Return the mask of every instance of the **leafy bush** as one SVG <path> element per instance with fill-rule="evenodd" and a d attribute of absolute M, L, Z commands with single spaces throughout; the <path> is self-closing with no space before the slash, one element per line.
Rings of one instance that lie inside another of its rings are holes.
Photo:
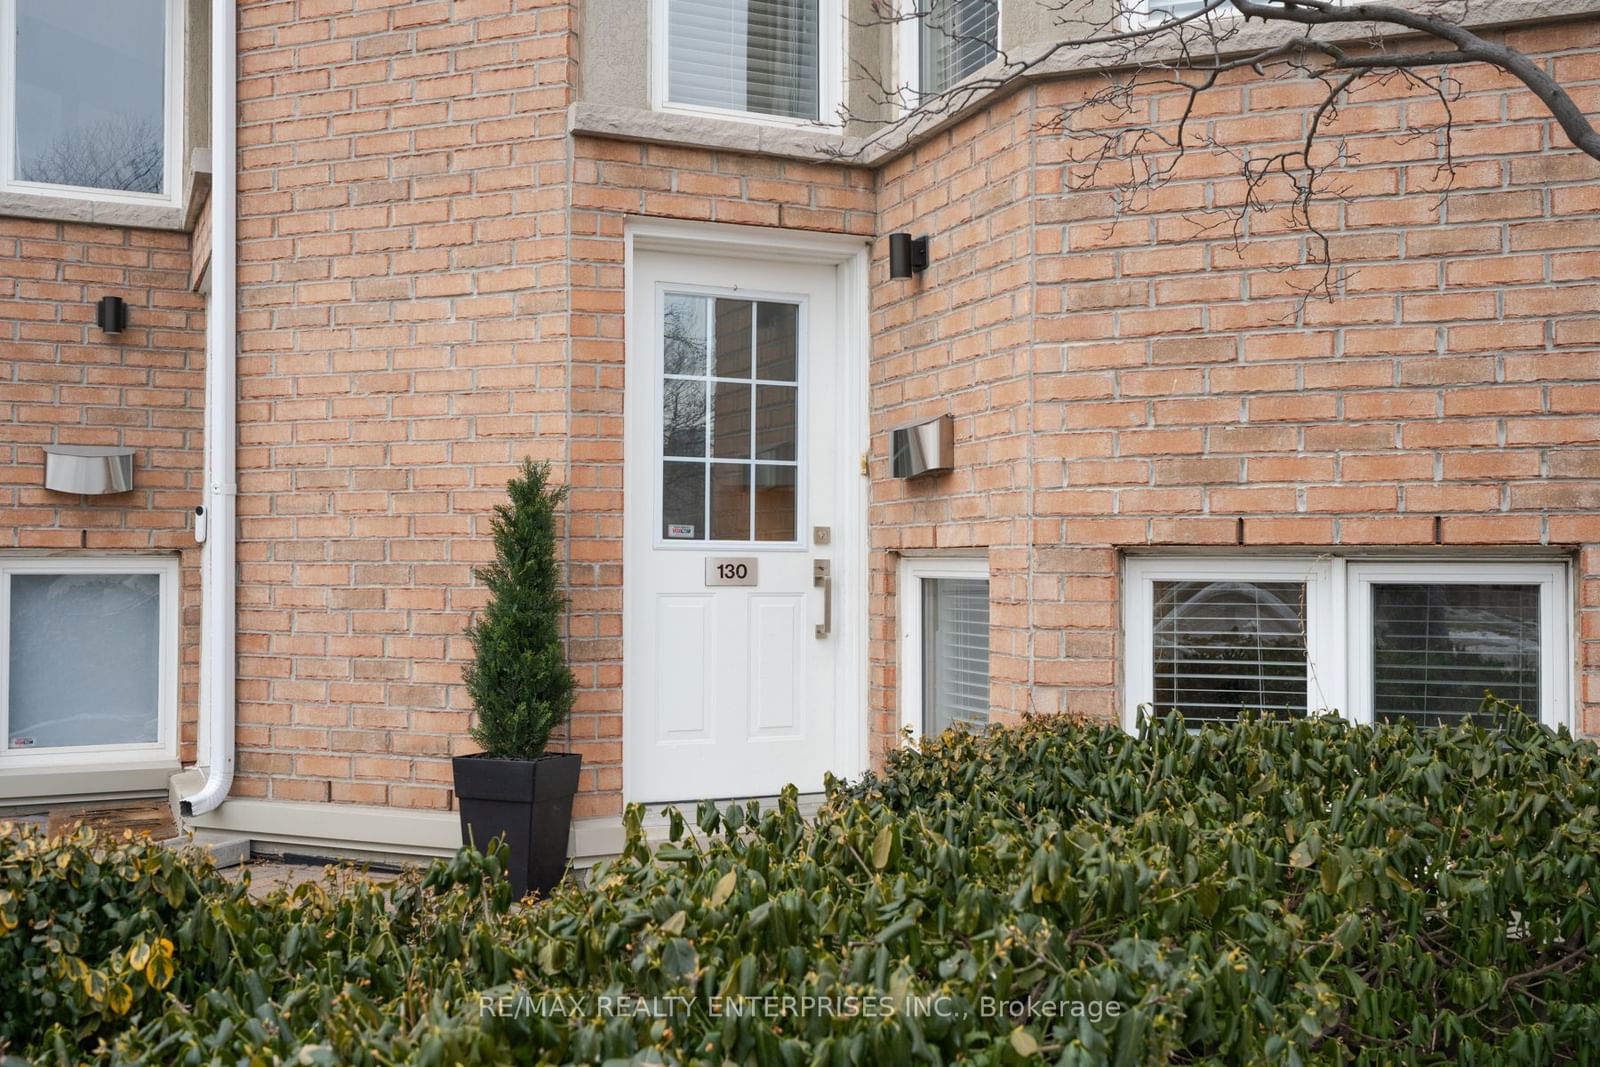
<path fill-rule="evenodd" d="M 476 656 L 464 671 L 464 681 L 477 713 L 471 735 L 490 757 L 532 760 L 544 753 L 551 731 L 567 720 L 573 703 L 575 680 L 565 661 L 559 626 L 567 603 L 560 588 L 555 541 L 555 518 L 567 488 L 549 485 L 549 465 L 525 460 L 520 474 L 508 483 L 509 504 L 498 505 L 491 523 L 497 558 L 475 574 L 488 587 L 489 600 L 467 631 Z"/>
<path fill-rule="evenodd" d="M 808 822 L 790 791 L 775 808 L 701 806 L 692 825 L 674 816 L 669 842 L 650 845 L 632 808 L 625 854 L 593 872 L 591 888 L 561 887 L 550 900 L 514 910 L 495 875 L 500 855 L 465 852 L 387 890 L 305 887 L 252 904 L 192 859 L 183 864 L 200 890 L 162 920 L 173 947 L 173 980 L 138 996 L 124 1013 L 87 1012 L 75 997 L 35 995 L 7 1033 L 20 1051 L 49 1062 L 95 1054 L 117 1062 L 293 1061 L 355 1063 L 652 1062 L 768 1064 L 1007 1063 L 1547 1063 L 1600 1061 L 1600 945 L 1594 884 L 1600 859 L 1600 762 L 1595 747 L 1514 717 L 1503 728 L 1354 727 L 1335 720 L 1253 721 L 1189 733 L 1175 717 L 1147 725 L 1137 739 L 1112 728 L 1054 718 L 974 737 L 955 733 L 893 757 L 882 775 L 831 789 L 827 805 Z M 95 960 L 116 958 L 120 917 L 73 903 L 77 889 L 21 898 L 14 887 L 103 844 L 87 838 L 49 846 L 27 838 L 0 846 L 11 935 L 38 958 L 58 907 L 79 916 Z"/>

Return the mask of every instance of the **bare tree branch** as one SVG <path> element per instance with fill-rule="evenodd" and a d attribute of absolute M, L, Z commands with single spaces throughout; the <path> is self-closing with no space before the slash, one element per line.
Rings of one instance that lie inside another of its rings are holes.
<path fill-rule="evenodd" d="M 1440 103 L 1443 119 L 1400 130 L 1397 141 L 1433 138 L 1444 196 L 1454 174 L 1454 101 L 1462 89 L 1453 69 L 1482 64 L 1512 76 L 1539 99 L 1576 149 L 1600 161 L 1600 133 L 1562 85 L 1532 58 L 1461 25 L 1468 0 L 1416 0 L 1408 6 L 1335 0 L 1206 0 L 1194 11 L 1155 22 L 1124 7 L 1139 0 L 1118 0 L 1110 13 L 1079 0 L 1044 0 L 1064 32 L 1062 37 L 1011 55 L 995 46 L 991 62 L 943 92 L 924 95 L 915 86 L 889 85 L 869 71 L 857 73 L 872 89 L 868 97 L 894 113 L 884 116 L 847 115 L 851 122 L 879 128 L 841 156 L 867 152 L 954 120 L 992 93 L 1048 76 L 1082 75 L 1083 92 L 1039 126 L 1084 147 L 1073 153 L 1069 179 L 1081 190 L 1108 189 L 1120 214 L 1135 208 L 1175 176 L 1184 159 L 1198 149 L 1234 160 L 1244 181 L 1237 201 L 1223 211 L 1194 212 L 1197 229 L 1208 233 L 1230 223 L 1236 243 L 1250 237 L 1250 216 L 1283 212 L 1314 239 L 1305 263 L 1272 269 L 1320 274 L 1309 290 L 1333 297 L 1338 286 L 1323 206 L 1344 202 L 1343 169 L 1360 161 L 1339 129 L 1340 111 L 1364 89 L 1400 77 Z M 1303 128 L 1290 144 L 1228 142 L 1198 120 L 1201 98 L 1242 70 L 1265 81 L 1295 77 L 1318 87 L 1318 95 L 1307 102 Z M 924 16 L 929 0 L 908 8 L 893 0 L 874 0 L 885 25 Z M 1175 113 L 1160 102 L 1173 92 L 1180 97 Z"/>

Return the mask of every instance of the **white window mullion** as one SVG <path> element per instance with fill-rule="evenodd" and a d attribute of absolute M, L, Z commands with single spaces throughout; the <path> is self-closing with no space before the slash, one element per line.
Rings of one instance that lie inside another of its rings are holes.
<path fill-rule="evenodd" d="M 1320 561 L 1317 570 L 1320 577 L 1319 599 L 1324 607 L 1313 614 L 1318 639 L 1311 647 L 1311 676 L 1314 680 L 1310 707 L 1313 712 L 1335 713 L 1345 717 L 1349 717 L 1348 672 L 1339 644 L 1347 631 L 1346 559 L 1337 556 Z"/>
<path fill-rule="evenodd" d="M 10 689 L 9 668 L 11 656 L 10 649 L 10 620 L 11 616 L 10 603 L 11 572 L 4 564 L 4 560 L 0 560 L 0 760 L 4 759 L 9 749 L 10 728 L 9 721 L 9 699 Z"/>
<path fill-rule="evenodd" d="M 16 41 L 16 0 L 0 0 L 0 189 L 9 187 L 15 171 L 16 67 L 15 61 Z"/>

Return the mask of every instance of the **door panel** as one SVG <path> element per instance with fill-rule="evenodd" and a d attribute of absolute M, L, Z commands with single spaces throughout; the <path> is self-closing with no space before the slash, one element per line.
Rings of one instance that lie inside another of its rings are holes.
<path fill-rule="evenodd" d="M 814 538 L 814 530 L 855 523 L 855 452 L 841 404 L 829 401 L 843 385 L 836 267 L 820 264 L 778 262 L 637 251 L 630 280 L 624 583 L 625 775 L 627 799 L 651 802 L 775 794 L 785 783 L 819 791 L 826 771 L 849 773 L 838 711 L 865 645 L 845 651 L 838 632 L 819 637 L 823 590 L 813 582 L 813 560 L 830 560 L 836 589 L 845 589 L 834 537 Z M 711 584 L 719 560 L 737 584 Z"/>
<path fill-rule="evenodd" d="M 752 710 L 750 736 L 769 739 L 800 737 L 802 730 L 799 708 L 801 692 L 798 666 L 803 662 L 806 650 L 802 640 L 806 619 L 804 598 L 784 593 L 752 597 L 751 658 L 752 677 L 749 698 Z"/>
<path fill-rule="evenodd" d="M 658 719 L 658 734 L 663 740 L 684 741 L 709 739 L 711 731 L 707 712 L 713 688 L 712 647 L 702 636 L 714 630 L 714 606 L 710 596 L 664 595 L 657 599 L 658 661 L 676 665 L 674 685 L 661 694 Z"/>

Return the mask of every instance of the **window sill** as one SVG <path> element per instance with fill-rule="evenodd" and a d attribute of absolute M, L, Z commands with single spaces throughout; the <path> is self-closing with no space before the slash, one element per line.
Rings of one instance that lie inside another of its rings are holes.
<path fill-rule="evenodd" d="M 60 222 L 70 222 L 169 230 L 183 230 L 185 212 L 181 206 L 119 203 L 60 196 L 47 196 L 14 192 L 0 192 L 0 215 Z"/>
<path fill-rule="evenodd" d="M 820 161 L 863 162 L 849 158 L 859 151 L 860 139 L 804 125 L 790 125 L 594 103 L 577 102 L 568 109 L 568 131 L 572 134 L 794 158 L 812 162 Z"/>
<path fill-rule="evenodd" d="M 9 804 L 44 801 L 77 800 L 140 793 L 163 792 L 167 787 L 168 779 L 182 768 L 178 760 L 158 758 L 145 762 L 95 768 L 87 765 L 57 768 L 4 769 L 0 776 L 0 802 Z"/>
<path fill-rule="evenodd" d="M 107 201 L 90 198 L 33 194 L 14 191 L 0 191 L 0 217 L 14 217 L 53 221 L 174 231 L 191 231 L 210 190 L 211 178 L 210 152 L 204 149 L 195 149 L 183 176 L 184 196 L 179 204 L 143 204 Z"/>

